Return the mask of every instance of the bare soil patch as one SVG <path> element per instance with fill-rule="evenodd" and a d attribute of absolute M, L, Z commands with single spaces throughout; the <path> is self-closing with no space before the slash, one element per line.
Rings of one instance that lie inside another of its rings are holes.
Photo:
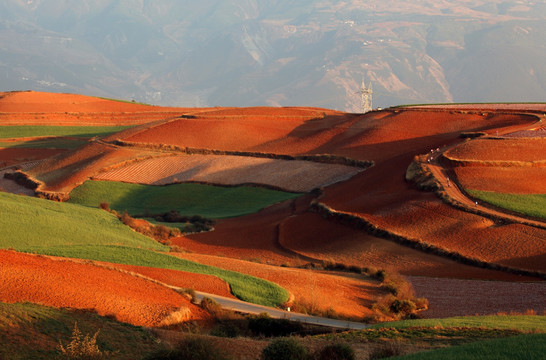
<path fill-rule="evenodd" d="M 157 326 L 166 325 L 170 322 L 177 323 L 182 321 L 208 319 L 208 315 L 201 309 L 193 305 L 184 297 L 169 289 L 149 281 L 117 271 L 91 265 L 64 260 L 54 260 L 46 257 L 24 254 L 11 251 L 0 250 L 0 300 L 6 302 L 33 302 L 55 307 L 67 307 L 79 309 L 91 309 L 103 316 L 113 316 L 116 320 L 142 326 Z"/>
<path fill-rule="evenodd" d="M 534 310 L 538 314 L 542 314 L 546 309 L 546 304 L 544 300 L 546 296 L 546 282 L 508 282 L 453 279 L 422 277 L 408 277 L 418 296 L 427 298 L 429 302 L 429 310 L 420 313 L 423 317 L 434 318 L 474 315 L 488 315 L 500 313 L 524 313 L 528 310 Z"/>
<path fill-rule="evenodd" d="M 376 268 L 408 275 L 431 276 L 446 278 L 450 277 L 474 279 L 496 279 L 518 281 L 523 279 L 521 276 L 464 265 L 449 259 L 415 250 L 388 240 L 372 236 L 363 231 L 322 219 L 319 215 L 310 213 L 290 218 L 283 225 L 281 244 L 287 248 L 303 256 L 337 262 L 362 267 Z"/>
<path fill-rule="evenodd" d="M 463 166 L 452 168 L 456 175 L 457 180 L 463 188 L 470 189 L 503 193 L 531 194 L 546 193 L 546 167 L 469 167 Z"/>
<path fill-rule="evenodd" d="M 187 108 L 173 108 L 143 105 L 127 102 L 116 101 L 74 94 L 62 94 L 28 91 L 0 93 L 0 122 L 4 125 L 83 125 L 133 125 L 178 116 L 188 110 Z"/>
<path fill-rule="evenodd" d="M 461 161 L 469 160 L 472 161 L 504 161 L 527 162 L 546 161 L 546 155 L 543 150 L 546 148 L 546 139 L 540 138 L 509 138 L 501 139 L 485 138 L 483 139 L 477 139 L 466 142 L 445 152 L 445 155 L 450 158 Z"/>
<path fill-rule="evenodd" d="M 198 148 L 240 150 L 250 150 L 261 144 L 286 136 L 296 127 L 302 124 L 306 118 L 300 117 L 283 120 L 277 120 L 273 117 L 268 116 L 234 119 L 233 118 L 211 117 L 191 119 L 182 119 L 157 126 L 145 132 L 140 133 L 125 139 L 129 141 L 149 143 L 157 143 Z M 199 137 L 194 134 L 201 134 Z"/>

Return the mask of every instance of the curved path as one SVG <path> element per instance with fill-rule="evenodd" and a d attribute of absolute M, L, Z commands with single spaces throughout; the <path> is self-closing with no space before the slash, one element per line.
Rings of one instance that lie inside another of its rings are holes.
<path fill-rule="evenodd" d="M 435 179 L 440 183 L 448 197 L 454 200 L 469 211 L 473 208 L 483 214 L 486 214 L 492 217 L 536 227 L 546 229 L 546 222 L 535 219 L 529 218 L 512 213 L 506 210 L 501 209 L 489 204 L 483 204 L 472 199 L 458 186 L 460 185 L 451 180 L 447 174 L 448 170 L 441 165 L 439 160 L 447 150 L 459 146 L 460 143 L 454 145 L 440 148 L 427 155 L 427 165 Z M 522 130 L 531 130 L 542 124 L 540 120 L 532 125 L 525 126 Z M 499 136 L 505 135 L 505 133 L 496 135 Z M 546 119 L 546 116 L 541 117 Z"/>

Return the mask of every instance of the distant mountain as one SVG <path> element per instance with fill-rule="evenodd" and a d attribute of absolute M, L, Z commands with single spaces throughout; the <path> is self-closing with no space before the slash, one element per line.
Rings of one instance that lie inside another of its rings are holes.
<path fill-rule="evenodd" d="M 431 102 L 546 101 L 546 3 L 537 1 L 452 0 L 439 2 L 431 0 L 400 1 L 394 0 L 345 1 L 231 0 L 73 0 L 1 0 L 0 5 L 0 90 L 28 89 L 116 97 L 164 105 L 195 106 L 307 105 L 358 112 L 360 105 L 359 89 L 362 80 L 371 81 L 374 92 L 374 106 Z"/>

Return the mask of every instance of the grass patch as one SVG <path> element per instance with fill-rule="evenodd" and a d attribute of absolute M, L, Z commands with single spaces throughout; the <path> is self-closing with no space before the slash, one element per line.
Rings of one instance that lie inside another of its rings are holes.
<path fill-rule="evenodd" d="M 104 181 L 88 181 L 71 191 L 69 202 L 96 208 L 102 202 L 107 202 L 111 208 L 119 212 L 128 211 L 131 215 L 138 216 L 154 213 L 161 213 L 176 210 L 182 215 L 200 215 L 207 218 L 223 218 L 234 217 L 254 213 L 272 204 L 299 196 L 299 194 L 290 193 L 255 187 L 225 187 L 188 183 L 163 186 L 156 186 Z"/>
<path fill-rule="evenodd" d="M 7 139 L 29 137 L 54 136 L 63 137 L 76 137 L 89 138 L 98 136 L 99 137 L 105 136 L 122 131 L 133 126 L 43 126 L 37 125 L 35 126 L 0 126 L 0 139 Z"/>
<path fill-rule="evenodd" d="M 391 328 L 400 329 L 414 327 L 429 327 L 433 328 L 450 327 L 468 327 L 498 329 L 514 329 L 526 332 L 546 332 L 546 316 L 530 315 L 490 315 L 486 316 L 467 316 L 438 319 L 422 319 L 406 320 L 391 322 L 376 324 L 370 327 L 374 329 Z"/>
<path fill-rule="evenodd" d="M 58 359 L 60 354 L 57 347 L 60 340 L 64 344 L 69 342 L 75 322 L 84 334 L 93 334 L 98 330 L 97 344 L 101 350 L 117 352 L 109 358 L 116 359 L 139 359 L 144 354 L 155 350 L 160 347 L 154 336 L 143 328 L 117 322 L 90 312 L 61 309 L 57 309 L 35 304 L 25 303 L 8 304 L 0 302 L 0 358 L 16 360 L 29 359 Z"/>
<path fill-rule="evenodd" d="M 137 233 L 125 226 L 113 215 L 97 208 L 89 208 L 72 204 L 54 202 L 41 199 L 19 196 L 0 192 L 0 229 L 0 248 L 12 248 L 19 251 L 116 263 L 178 270 L 218 276 L 229 283 L 235 296 L 243 300 L 265 305 L 276 306 L 288 300 L 288 292 L 277 285 L 265 280 L 235 272 L 212 267 L 173 257 L 156 251 L 169 251 L 169 248 L 147 237 Z"/>
<path fill-rule="evenodd" d="M 537 217 L 537 218 L 546 219 L 546 194 L 511 194 L 465 189 L 471 196 L 496 206 L 528 216 Z"/>
<path fill-rule="evenodd" d="M 84 207 L 72 204 L 55 202 L 31 197 L 26 197 L 0 192 L 0 229 L 0 248 L 31 249 L 36 246 L 79 245 L 120 245 L 139 248 L 168 251 L 168 248 L 147 237 L 137 233 L 125 226 L 114 216 L 103 210 Z"/>
<path fill-rule="evenodd" d="M 139 102 L 134 101 L 136 100 L 129 100 L 112 98 L 102 97 L 97 97 L 100 99 L 111 101 L 119 102 L 123 103 L 127 103 L 139 105 L 153 106 L 155 106 L 150 104 Z"/>
<path fill-rule="evenodd" d="M 393 359 L 415 360 L 420 359 L 443 359 L 448 360 L 453 359 L 484 360 L 489 359 L 493 360 L 512 359 L 530 360 L 539 359 L 543 359 L 546 352 L 546 334 L 527 334 L 512 337 L 475 342 L 473 343 L 441 349 L 392 358 Z"/>
<path fill-rule="evenodd" d="M 433 349 L 449 347 L 454 349 L 469 344 L 493 339 L 510 338 L 515 336 L 539 333 L 544 336 L 546 332 L 546 316 L 521 315 L 515 316 L 480 316 L 456 317 L 441 319 L 426 319 L 406 320 L 372 325 L 369 329 L 358 331 L 349 331 L 336 334 L 323 334 L 316 337 L 334 341 L 343 341 L 351 343 L 366 343 L 375 344 L 380 347 L 392 344 L 400 348 L 402 353 L 415 351 L 415 349 Z M 416 360 L 422 355 L 427 359 L 444 359 L 443 353 L 427 352 L 414 354 Z M 496 359 L 495 355 L 487 355 L 482 359 Z M 459 355 L 452 358 L 468 358 L 465 356 Z"/>

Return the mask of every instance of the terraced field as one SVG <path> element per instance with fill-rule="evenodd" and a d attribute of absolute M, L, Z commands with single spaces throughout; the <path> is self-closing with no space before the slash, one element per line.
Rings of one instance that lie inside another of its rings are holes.
<path fill-rule="evenodd" d="M 105 172 L 96 175 L 93 179 L 155 185 L 164 185 L 179 182 L 186 182 L 190 181 L 225 185 L 256 184 L 269 186 L 293 192 L 309 192 L 315 188 L 326 186 L 336 182 L 342 181 L 353 176 L 362 170 L 357 168 L 342 165 L 315 163 L 317 162 L 294 160 L 282 160 L 224 155 L 184 155 L 180 156 L 172 156 L 149 159 Z"/>

